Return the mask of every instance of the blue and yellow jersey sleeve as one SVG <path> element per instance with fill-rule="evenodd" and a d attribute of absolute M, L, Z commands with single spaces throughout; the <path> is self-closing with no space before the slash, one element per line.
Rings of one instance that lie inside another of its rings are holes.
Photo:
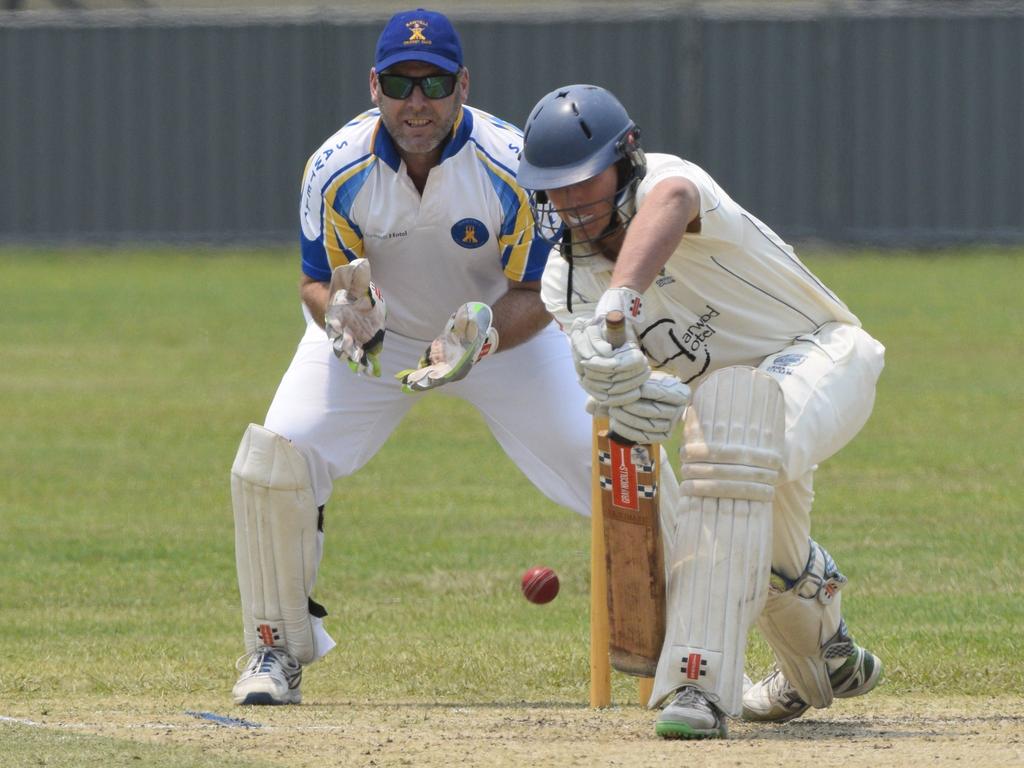
<path fill-rule="evenodd" d="M 352 219 L 351 212 L 355 198 L 371 172 L 377 157 L 369 156 L 360 159 L 340 172 L 330 183 L 324 192 L 324 211 L 322 241 L 331 269 L 354 260 L 363 256 L 363 234 L 359 227 Z"/>
<path fill-rule="evenodd" d="M 372 171 L 377 159 L 369 148 L 372 144 L 372 130 L 376 122 L 376 112 L 366 112 L 350 122 L 322 146 L 308 161 L 304 174 L 300 241 L 303 273 L 315 280 L 329 281 L 334 267 L 363 256 L 363 234 L 352 214 L 355 198 Z"/>
<path fill-rule="evenodd" d="M 323 245 L 321 218 L 321 200 L 318 188 L 314 189 L 317 176 L 317 164 L 322 162 L 322 154 L 314 154 L 308 161 L 303 174 L 303 192 L 300 213 L 301 220 L 300 237 L 301 265 L 303 274 L 315 280 L 326 282 L 330 280 L 331 271 Z"/>
<path fill-rule="evenodd" d="M 491 156 L 478 145 L 476 151 L 479 160 L 485 168 L 502 210 L 502 223 L 498 238 L 503 270 L 508 279 L 523 282 L 539 280 L 543 273 L 550 245 L 539 237 L 526 192 L 516 183 L 514 173 Z"/>

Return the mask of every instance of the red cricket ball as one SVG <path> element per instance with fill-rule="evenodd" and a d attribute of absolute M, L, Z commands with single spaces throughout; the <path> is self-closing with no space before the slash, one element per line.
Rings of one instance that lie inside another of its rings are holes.
<path fill-rule="evenodd" d="M 551 568 L 540 566 L 535 566 L 524 573 L 522 577 L 522 590 L 525 597 L 531 602 L 537 604 L 544 604 L 549 602 L 557 596 L 559 589 L 559 580 L 557 575 Z"/>

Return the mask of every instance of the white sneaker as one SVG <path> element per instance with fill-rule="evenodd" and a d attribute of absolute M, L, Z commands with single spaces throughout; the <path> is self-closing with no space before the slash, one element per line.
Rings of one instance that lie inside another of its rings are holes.
<path fill-rule="evenodd" d="M 783 723 L 795 719 L 804 713 L 811 706 L 804 701 L 794 687 L 790 684 L 780 669 L 776 668 L 763 679 L 745 689 L 743 696 L 742 718 L 747 721 L 757 721 Z"/>
<path fill-rule="evenodd" d="M 693 686 L 686 686 L 679 691 L 671 702 L 663 708 L 657 719 L 656 726 L 656 734 L 663 738 L 688 739 L 715 738 L 725 738 L 727 734 L 726 720 L 723 714 L 706 696 L 700 688 Z"/>
<path fill-rule="evenodd" d="M 794 719 L 806 712 L 809 706 L 785 677 L 777 668 L 765 678 L 744 690 L 742 718 L 748 721 L 784 723 Z M 854 651 L 840 667 L 829 675 L 835 698 L 848 698 L 866 694 L 874 688 L 881 679 L 883 666 L 881 660 L 870 652 L 858 646 L 854 646 Z"/>
<path fill-rule="evenodd" d="M 235 704 L 242 705 L 270 705 L 299 704 L 301 700 L 300 686 L 302 674 L 302 667 L 285 649 L 273 647 L 262 647 L 253 653 L 239 658 L 239 664 L 248 657 L 248 661 L 232 691 Z"/>

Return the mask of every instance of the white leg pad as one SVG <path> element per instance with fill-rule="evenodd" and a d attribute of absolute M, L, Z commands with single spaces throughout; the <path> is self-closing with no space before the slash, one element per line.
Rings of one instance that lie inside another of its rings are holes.
<path fill-rule="evenodd" d="M 322 539 L 318 531 L 318 513 L 306 461 L 290 441 L 258 425 L 250 424 L 244 435 L 233 465 L 231 485 L 235 524 L 236 561 L 242 606 L 245 648 L 250 653 L 263 645 L 285 648 L 299 663 L 307 664 L 319 658 L 317 636 L 325 636 L 320 622 L 310 614 L 309 598 L 314 585 L 322 551 Z"/>
<path fill-rule="evenodd" d="M 665 568 L 666 585 L 669 581 L 669 573 L 670 557 L 676 528 L 680 497 L 679 482 L 673 469 L 668 455 L 670 451 L 660 450 L 660 471 L 658 479 L 658 490 L 659 518 Z"/>
<path fill-rule="evenodd" d="M 685 417 L 681 459 L 679 512 L 668 565 L 667 630 L 649 706 L 654 707 L 685 684 L 699 687 L 726 713 L 737 717 L 741 709 L 744 660 L 748 630 L 764 604 L 771 564 L 772 502 L 782 462 L 785 423 L 783 396 L 777 380 L 752 368 L 739 366 L 717 370 L 699 387 Z"/>
<path fill-rule="evenodd" d="M 839 571 L 830 555 L 820 545 L 812 541 L 808 563 L 802 575 L 788 585 L 779 575 L 773 573 L 766 604 L 757 625 L 774 651 L 779 668 L 805 701 L 817 708 L 828 707 L 834 700 L 826 660 L 830 658 L 845 658 L 855 650 L 841 617 L 841 589 L 847 580 Z"/>

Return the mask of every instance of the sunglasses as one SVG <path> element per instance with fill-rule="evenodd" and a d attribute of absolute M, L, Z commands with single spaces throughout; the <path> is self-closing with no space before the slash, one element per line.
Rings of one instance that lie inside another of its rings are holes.
<path fill-rule="evenodd" d="M 395 74 L 378 74 L 378 80 L 382 93 L 389 98 L 401 100 L 407 99 L 411 94 L 414 88 L 418 85 L 426 98 L 434 100 L 445 98 L 449 96 L 454 92 L 457 76 L 453 74 L 438 74 L 421 77 L 414 77 Z"/>

